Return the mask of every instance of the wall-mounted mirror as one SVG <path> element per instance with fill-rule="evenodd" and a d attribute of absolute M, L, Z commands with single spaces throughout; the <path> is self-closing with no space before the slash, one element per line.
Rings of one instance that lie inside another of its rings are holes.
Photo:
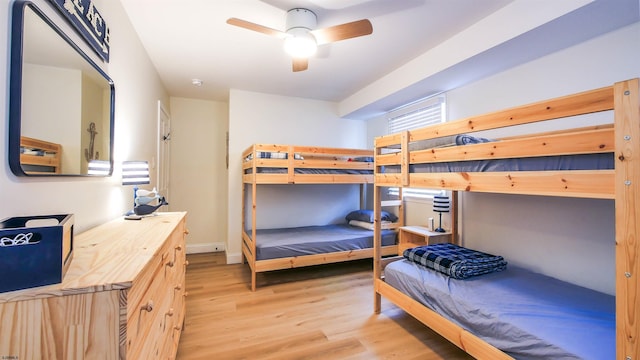
<path fill-rule="evenodd" d="M 102 175 L 110 175 L 112 170 L 114 107 L 114 82 L 55 23 L 30 1 L 16 1 L 13 5 L 12 20 L 9 125 L 9 164 L 13 173 L 19 176 L 88 175 L 89 164 L 99 163 L 108 168 Z"/>

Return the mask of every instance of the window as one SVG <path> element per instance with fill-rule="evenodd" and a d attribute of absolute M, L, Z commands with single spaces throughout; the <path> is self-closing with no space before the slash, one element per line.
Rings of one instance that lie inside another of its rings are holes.
<path fill-rule="evenodd" d="M 388 114 L 388 133 L 390 134 L 422 127 L 434 124 L 441 123 L 446 121 L 446 99 L 444 95 L 437 95 L 401 107 L 391 111 Z M 423 189 L 403 188 L 403 198 L 428 199 L 432 199 L 434 195 L 442 194 L 442 190 Z M 397 188 L 389 188 L 388 193 L 390 195 L 397 196 L 399 192 Z"/>
<path fill-rule="evenodd" d="M 434 195 L 442 195 L 444 194 L 443 190 L 428 189 L 418 188 L 403 188 L 403 193 L 402 191 L 403 198 L 424 199 L 432 200 Z M 388 195 L 393 196 L 396 198 L 399 194 L 399 190 L 396 186 L 388 189 Z"/>
<path fill-rule="evenodd" d="M 412 103 L 393 110 L 388 113 L 388 133 L 390 134 L 422 127 L 433 124 L 440 123 L 446 121 L 446 100 L 444 95 L 439 95 Z"/>

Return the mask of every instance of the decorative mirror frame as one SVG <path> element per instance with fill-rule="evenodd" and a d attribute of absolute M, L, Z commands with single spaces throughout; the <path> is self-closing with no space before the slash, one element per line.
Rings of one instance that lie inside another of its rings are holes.
<path fill-rule="evenodd" d="M 92 0 L 77 0 L 73 1 L 67 0 L 49 0 L 60 12 L 83 38 L 96 54 L 104 61 L 108 62 L 110 49 L 109 38 L 109 29 L 104 19 L 94 5 Z"/>
<path fill-rule="evenodd" d="M 53 21 L 30 0 L 15 0 L 12 9 L 10 69 L 9 129 L 8 134 L 8 157 L 10 169 L 17 176 L 111 176 L 113 169 L 115 89 L 113 80 Z M 106 80 L 110 88 L 109 107 L 109 152 L 108 156 L 109 170 L 99 175 L 91 174 L 85 174 L 27 173 L 22 167 L 20 158 L 21 150 L 22 106 L 23 52 L 23 42 L 25 11 L 27 7 L 31 9 L 37 15 L 59 35 L 90 65 Z"/>

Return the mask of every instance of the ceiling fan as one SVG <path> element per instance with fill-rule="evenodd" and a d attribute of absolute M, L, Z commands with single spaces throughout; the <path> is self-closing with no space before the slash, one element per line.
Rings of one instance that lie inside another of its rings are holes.
<path fill-rule="evenodd" d="M 373 30 L 371 22 L 367 19 L 360 20 L 320 29 L 315 29 L 317 22 L 317 18 L 314 12 L 308 9 L 302 8 L 293 8 L 287 12 L 285 31 L 278 30 L 237 18 L 229 18 L 227 21 L 228 24 L 284 39 L 284 43 L 285 51 L 292 56 L 293 63 L 292 67 L 294 72 L 307 70 L 308 66 L 308 58 L 316 53 L 317 46 L 338 41 L 371 34 Z"/>

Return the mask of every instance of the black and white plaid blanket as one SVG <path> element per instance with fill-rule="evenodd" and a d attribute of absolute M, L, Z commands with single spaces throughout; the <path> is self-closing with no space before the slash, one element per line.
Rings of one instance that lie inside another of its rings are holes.
<path fill-rule="evenodd" d="M 496 271 L 503 271 L 506 267 L 507 263 L 502 256 L 498 256 L 462 247 L 454 244 L 446 243 L 441 243 L 408 249 L 404 251 L 403 256 L 411 261 L 426 267 L 440 272 L 453 278 L 459 279 L 463 279 Z"/>

